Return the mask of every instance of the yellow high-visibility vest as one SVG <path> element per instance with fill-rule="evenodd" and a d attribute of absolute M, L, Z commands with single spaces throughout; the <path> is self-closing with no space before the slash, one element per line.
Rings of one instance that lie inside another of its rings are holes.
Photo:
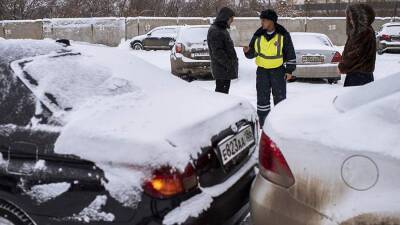
<path fill-rule="evenodd" d="M 261 36 L 256 39 L 254 48 L 256 53 L 256 62 L 257 66 L 264 68 L 269 69 L 277 68 L 283 65 L 283 36 L 280 34 L 276 34 L 272 39 L 268 41 L 263 35 Z"/>

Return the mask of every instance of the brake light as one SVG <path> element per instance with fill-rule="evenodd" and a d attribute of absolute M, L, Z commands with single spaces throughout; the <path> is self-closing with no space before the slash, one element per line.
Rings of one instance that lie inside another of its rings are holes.
<path fill-rule="evenodd" d="M 340 53 L 338 52 L 337 51 L 333 57 L 331 62 L 334 63 L 339 63 L 340 62 L 342 57 Z"/>
<path fill-rule="evenodd" d="M 280 150 L 272 140 L 263 132 L 261 136 L 259 152 L 259 158 L 260 172 L 263 177 L 272 182 L 276 184 L 287 188 L 291 186 L 295 183 L 294 177 L 285 159 Z"/>
<path fill-rule="evenodd" d="M 185 172 L 180 172 L 177 170 L 170 167 L 163 167 L 154 171 L 151 178 L 145 182 L 144 187 L 144 191 L 148 194 L 153 197 L 162 199 L 170 197 L 187 192 L 197 187 L 198 183 L 197 176 L 194 169 L 191 164 L 186 167 Z"/>
<path fill-rule="evenodd" d="M 175 49 L 176 53 L 182 53 L 183 51 L 183 45 L 180 43 L 176 43 L 175 45 Z"/>
<path fill-rule="evenodd" d="M 389 35 L 383 34 L 380 38 L 380 40 L 391 41 L 391 36 Z"/>

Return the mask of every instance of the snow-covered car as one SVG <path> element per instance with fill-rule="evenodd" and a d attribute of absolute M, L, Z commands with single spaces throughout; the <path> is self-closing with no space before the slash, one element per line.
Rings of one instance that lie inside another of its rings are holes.
<path fill-rule="evenodd" d="M 388 23 L 383 25 L 380 31 L 377 35 L 377 39 L 378 43 L 377 46 L 377 50 L 378 54 L 383 54 L 387 52 L 400 52 L 400 22 L 391 22 L 393 23 Z"/>
<path fill-rule="evenodd" d="M 341 75 L 337 73 L 337 66 L 341 59 L 341 55 L 335 48 L 328 36 L 324 34 L 316 33 L 294 32 L 290 32 L 295 49 L 296 55 L 296 60 L 297 68 L 293 74 L 295 76 L 299 78 L 323 78 L 327 79 L 329 83 L 335 83 L 341 79 Z"/>
<path fill-rule="evenodd" d="M 131 40 L 130 44 L 132 49 L 137 50 L 170 50 L 172 47 L 177 35 L 180 26 L 160 26 L 162 27 L 157 27 L 151 30 L 145 34 L 143 35 L 137 36 L 132 39 Z"/>
<path fill-rule="evenodd" d="M 334 90 L 286 101 L 277 106 L 276 110 L 270 114 L 260 141 L 259 163 L 260 171 L 252 187 L 250 201 L 253 225 L 264 225 L 266 220 L 271 225 L 322 225 L 400 224 L 400 195 L 397 194 L 400 189 L 400 73 L 376 81 L 366 86 L 349 89 L 342 89 L 342 93 Z M 293 114 L 293 108 L 299 109 Z"/>
<path fill-rule="evenodd" d="M 248 199 L 251 184 L 255 176 L 254 167 L 256 161 L 253 155 L 257 145 L 258 133 L 255 109 L 246 100 L 230 97 L 193 87 L 123 50 L 99 46 L 78 44 L 66 47 L 49 40 L 40 41 L 26 40 L 5 40 L 0 42 L 0 223 L 20 225 L 97 224 L 139 225 L 208 224 L 235 224 L 249 213 Z"/>
<path fill-rule="evenodd" d="M 170 57 L 171 67 L 171 73 L 176 76 L 186 78 L 211 78 L 211 72 L 210 67 L 211 63 L 207 41 L 207 36 L 210 25 L 195 25 L 193 26 L 185 26 L 180 29 L 174 46 L 172 49 Z"/>

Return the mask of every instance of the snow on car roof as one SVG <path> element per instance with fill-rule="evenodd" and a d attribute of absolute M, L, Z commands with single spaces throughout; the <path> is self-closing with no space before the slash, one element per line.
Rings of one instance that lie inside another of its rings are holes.
<path fill-rule="evenodd" d="M 321 50 L 333 50 L 333 45 L 329 37 L 324 34 L 318 33 L 298 32 L 290 32 L 294 46 L 296 50 L 316 49 Z"/>
<path fill-rule="evenodd" d="M 387 23 L 383 25 L 383 27 L 390 26 L 400 26 L 400 22 L 389 22 L 391 23 Z"/>
<path fill-rule="evenodd" d="M 371 152 L 386 155 L 400 159 L 400 141 L 399 137 L 400 125 L 400 91 L 389 87 L 399 86 L 399 74 L 392 76 L 382 83 L 376 82 L 364 87 L 344 88 L 340 90 L 339 96 L 346 97 L 351 101 L 354 96 L 354 101 L 364 101 L 357 92 L 365 94 L 365 92 L 376 86 L 376 92 L 367 95 L 364 99 L 370 99 L 362 104 L 352 108 L 344 112 L 339 112 L 333 102 L 338 95 L 338 89 L 327 90 L 316 95 L 312 94 L 283 102 L 278 105 L 274 111 L 270 114 L 265 130 L 278 145 L 282 145 L 286 141 L 304 141 L 317 146 L 326 146 L 339 151 L 360 151 Z M 382 88 L 387 88 L 393 90 L 384 94 Z M 297 113 L 292 113 L 295 107 Z"/>

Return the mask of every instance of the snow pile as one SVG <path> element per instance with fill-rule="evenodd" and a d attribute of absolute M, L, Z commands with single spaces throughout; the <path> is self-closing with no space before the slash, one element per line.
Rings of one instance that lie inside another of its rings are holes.
<path fill-rule="evenodd" d="M 38 160 L 35 165 L 34 168 L 35 171 L 41 171 L 46 170 L 47 167 L 46 164 L 45 160 Z"/>
<path fill-rule="evenodd" d="M 103 184 L 109 192 L 112 197 L 127 207 L 136 208 L 137 204 L 141 199 L 142 188 L 141 187 L 143 182 L 146 177 L 152 176 L 141 170 L 131 169 L 111 164 L 100 164 L 99 167 L 106 171 L 105 177 L 108 181 Z"/>
<path fill-rule="evenodd" d="M 40 56 L 33 59 L 24 59 L 13 62 L 11 67 L 30 89 L 41 99 L 46 99 L 50 108 L 57 107 L 63 109 L 72 109 L 89 98 L 95 96 L 110 96 L 133 91 L 133 88 L 128 81 L 112 77 L 108 69 L 98 64 L 89 57 L 80 56 L 79 53 L 66 53 L 64 54 L 56 54 L 49 56 Z M 23 68 L 19 64 L 24 62 L 27 62 Z"/>
<path fill-rule="evenodd" d="M 400 91 L 393 92 L 393 86 L 399 86 L 398 73 L 363 87 L 327 91 L 316 96 L 305 96 L 298 98 L 294 101 L 288 100 L 277 106 L 277 109 L 271 113 L 266 128 L 267 133 L 278 143 L 284 139 L 303 140 L 323 144 L 335 148 L 353 151 L 366 151 L 375 152 L 397 158 L 400 158 L 400 141 L 399 137 L 400 133 Z M 339 92 L 338 102 L 345 107 L 346 112 L 340 113 L 335 107 L 333 102 Z M 339 98 L 352 98 L 355 105 L 350 107 L 347 99 L 341 100 Z M 357 92 L 364 93 L 362 98 L 356 94 Z M 369 101 L 365 101 L 360 105 L 361 100 L 369 99 Z M 364 90 L 370 89 L 368 94 Z M 386 95 L 381 94 L 383 89 Z M 293 109 L 297 110 L 294 115 Z M 347 93 L 342 95 L 339 93 Z"/>
<path fill-rule="evenodd" d="M 48 54 L 51 52 L 55 52 L 65 50 L 65 49 L 62 45 L 58 44 L 54 41 L 50 40 L 6 40 L 0 42 L 0 63 L 6 63 L 6 64 L 23 57 L 30 57 L 39 55 Z"/>
<path fill-rule="evenodd" d="M 79 221 L 84 221 L 82 222 L 88 223 L 96 221 L 101 221 L 110 222 L 114 221 L 115 217 L 112 213 L 107 213 L 102 211 L 101 208 L 105 205 L 107 200 L 107 196 L 97 196 L 93 202 L 87 207 L 81 211 L 78 215 L 74 215 L 71 219 Z"/>
<path fill-rule="evenodd" d="M 25 191 L 25 193 L 40 204 L 48 201 L 55 198 L 68 191 L 71 186 L 69 183 L 64 182 L 62 183 L 56 183 L 39 185 L 33 186 L 29 191 Z"/>
<path fill-rule="evenodd" d="M 172 165 L 181 169 L 185 168 L 191 157 L 196 158 L 202 147 L 209 146 L 211 142 L 211 137 L 242 119 L 255 120 L 255 112 L 251 105 L 242 99 L 230 98 L 220 94 L 216 94 L 197 88 L 190 87 L 187 83 L 133 56 L 128 52 L 117 49 L 103 48 L 91 46 L 75 46 L 76 50 L 80 50 L 85 58 L 92 58 L 97 64 L 106 66 L 112 76 L 128 80 L 133 85 L 137 86 L 140 91 L 102 98 L 90 98 L 76 112 L 72 112 L 68 123 L 56 143 L 56 151 L 60 153 L 74 154 L 98 163 L 105 162 L 114 162 L 125 163 L 137 166 L 148 166 L 154 168 L 164 165 Z M 69 148 L 74 143 L 82 143 L 74 148 Z"/>
<path fill-rule="evenodd" d="M 252 158 L 234 175 L 227 180 L 223 183 L 212 187 L 205 188 L 201 188 L 201 193 L 181 203 L 179 207 L 176 208 L 170 212 L 164 217 L 163 224 L 165 225 L 182 224 L 191 217 L 198 217 L 199 215 L 210 207 L 213 201 L 213 198 L 220 196 L 236 183 L 240 178 L 252 168 L 253 168 L 257 161 L 255 154 L 253 154 Z"/>

